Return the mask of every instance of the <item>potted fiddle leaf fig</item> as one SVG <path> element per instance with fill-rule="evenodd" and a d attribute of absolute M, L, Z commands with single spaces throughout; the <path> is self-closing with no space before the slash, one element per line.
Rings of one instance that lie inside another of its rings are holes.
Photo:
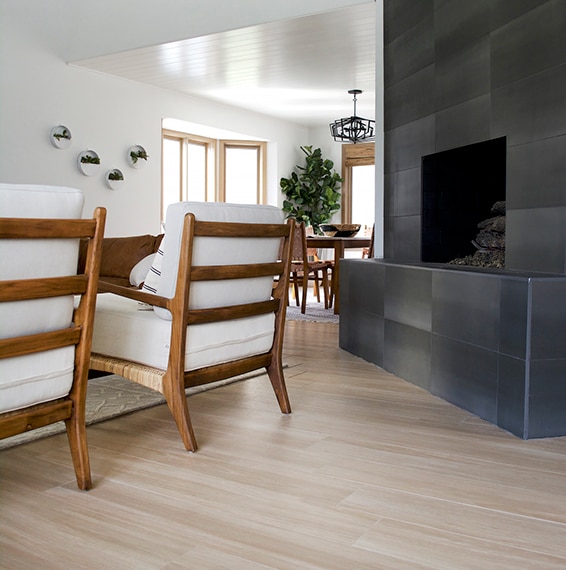
<path fill-rule="evenodd" d="M 306 226 L 311 225 L 316 234 L 321 234 L 320 225 L 329 221 L 333 214 L 340 209 L 340 185 L 342 178 L 334 169 L 334 164 L 332 160 L 324 159 L 320 148 L 315 149 L 311 146 L 300 146 L 305 156 L 305 166 L 298 165 L 288 178 L 281 178 L 280 186 L 285 196 L 283 203 L 283 210 L 288 218 L 294 218 L 300 221 L 304 221 Z"/>

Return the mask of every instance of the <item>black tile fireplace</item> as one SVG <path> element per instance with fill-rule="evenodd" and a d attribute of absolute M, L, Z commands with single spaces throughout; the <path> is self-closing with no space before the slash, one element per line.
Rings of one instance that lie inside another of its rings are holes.
<path fill-rule="evenodd" d="M 417 11 L 413 0 L 384 0 L 384 158 L 383 228 L 383 259 L 361 260 L 348 259 L 340 266 L 340 343 L 341 347 L 523 438 L 566 436 L 566 149 L 566 53 L 565 47 L 566 2 L 553 0 L 495 2 L 443 1 L 422 0 Z M 505 245 L 503 269 L 447 264 L 454 257 L 468 258 L 481 221 L 489 216 L 492 204 L 505 200 Z"/>

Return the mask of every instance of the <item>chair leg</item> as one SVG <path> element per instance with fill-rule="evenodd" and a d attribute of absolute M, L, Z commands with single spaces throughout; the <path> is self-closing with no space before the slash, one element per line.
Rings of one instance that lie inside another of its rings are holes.
<path fill-rule="evenodd" d="M 313 281 L 313 292 L 316 297 L 318 303 L 320 303 L 320 286 L 318 276 L 318 272 L 315 272 L 314 278 Z"/>
<path fill-rule="evenodd" d="M 275 358 L 270 365 L 266 367 L 267 372 L 279 405 L 281 412 L 287 414 L 291 413 L 291 407 L 287 391 L 282 367 L 281 362 L 275 362 Z"/>
<path fill-rule="evenodd" d="M 302 291 L 301 312 L 303 314 L 307 313 L 306 312 L 307 295 L 308 291 L 308 274 L 306 271 L 303 277 Z"/>
<path fill-rule="evenodd" d="M 322 283 L 324 295 L 324 303 L 325 309 L 329 309 L 329 298 L 330 296 L 328 280 L 328 272 L 327 268 L 326 268 L 322 270 Z"/>
<path fill-rule="evenodd" d="M 173 380 L 170 376 L 163 378 L 163 395 L 165 396 L 168 406 L 175 421 L 185 447 L 187 451 L 197 452 L 198 446 L 192 426 L 185 393 L 181 387 L 184 383 Z M 174 386 L 172 390 L 171 384 Z"/>
<path fill-rule="evenodd" d="M 295 295 L 296 306 L 299 306 L 299 292 L 298 277 L 297 273 L 293 273 L 293 277 L 292 282 L 293 280 L 294 297 Z"/>
<path fill-rule="evenodd" d="M 92 487 L 92 483 L 88 448 L 87 443 L 84 413 L 78 414 L 75 410 L 70 418 L 65 421 L 67 435 L 77 482 L 78 488 L 82 490 L 88 490 Z"/>

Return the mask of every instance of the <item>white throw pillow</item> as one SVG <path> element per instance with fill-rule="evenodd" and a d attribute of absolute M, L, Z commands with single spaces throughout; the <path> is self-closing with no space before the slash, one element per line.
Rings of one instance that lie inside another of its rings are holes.
<path fill-rule="evenodd" d="M 142 290 L 150 293 L 157 294 L 159 282 L 160 282 L 162 264 L 163 260 L 163 249 L 160 247 L 154 256 L 153 261 L 145 277 L 144 283 Z"/>
<path fill-rule="evenodd" d="M 129 280 L 131 285 L 139 288 L 144 282 L 149 271 L 153 263 L 156 254 L 150 254 L 138 262 L 132 269 L 130 273 Z"/>

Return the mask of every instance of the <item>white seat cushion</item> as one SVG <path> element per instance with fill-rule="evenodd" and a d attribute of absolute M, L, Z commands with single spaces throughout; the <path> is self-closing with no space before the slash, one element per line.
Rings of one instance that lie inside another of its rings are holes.
<path fill-rule="evenodd" d="M 0 360 L 0 412 L 19 409 L 29 405 L 55 399 L 68 394 L 73 380 L 74 347 L 19 357 Z M 79 240 L 0 240 L 0 280 L 61 276 L 75 274 L 78 261 Z M 81 218 L 84 199 L 82 192 L 73 188 L 19 184 L 0 184 L 0 217 L 45 218 Z M 73 296 L 59 298 L 13 302 L 0 304 L 0 339 L 49 331 L 70 326 L 73 312 Z"/>
<path fill-rule="evenodd" d="M 98 294 L 92 348 L 92 352 L 132 361 L 163 370 L 167 368 L 171 327 L 171 321 L 157 317 L 153 311 L 139 311 L 138 302 L 112 294 Z M 188 327 L 185 357 L 185 371 L 267 352 L 271 347 L 273 341 L 274 323 L 273 313 L 256 317 L 208 324 L 194 325 Z"/>

